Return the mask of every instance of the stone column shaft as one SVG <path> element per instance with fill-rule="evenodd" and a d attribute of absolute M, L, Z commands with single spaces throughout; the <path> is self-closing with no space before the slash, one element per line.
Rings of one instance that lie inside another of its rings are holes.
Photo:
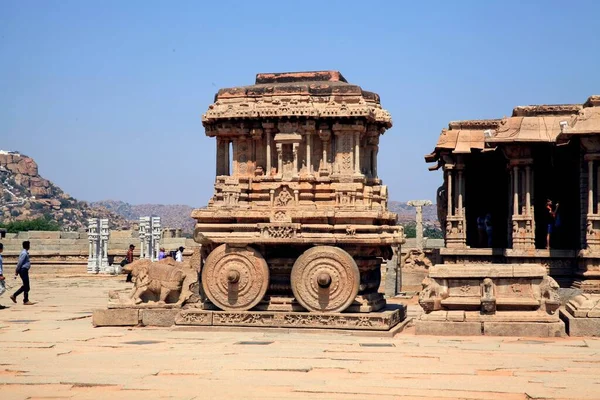
<path fill-rule="evenodd" d="M 266 129 L 266 175 L 270 177 L 272 165 L 271 162 L 271 134 L 270 129 Z"/>
<path fill-rule="evenodd" d="M 526 185 L 526 215 L 531 215 L 531 167 L 526 165 L 525 170 L 525 174 L 526 172 L 525 178 L 526 182 L 525 187 Z"/>
<path fill-rule="evenodd" d="M 458 210 L 457 215 L 462 216 L 463 214 L 463 200 L 464 182 L 463 170 L 458 170 Z"/>
<path fill-rule="evenodd" d="M 354 139 L 354 148 L 355 152 L 354 156 L 355 172 L 357 174 L 361 174 L 360 167 L 360 133 L 356 131 Z"/>
<path fill-rule="evenodd" d="M 447 170 L 447 202 L 448 200 L 447 208 L 448 212 L 447 210 L 449 216 L 453 216 L 454 215 L 453 204 L 453 193 L 452 189 L 453 183 L 452 175 L 452 170 L 450 169 L 451 170 Z"/>
<path fill-rule="evenodd" d="M 513 205 L 513 215 L 519 215 L 519 169 L 516 165 L 513 168 L 513 192 L 514 196 Z"/>
<path fill-rule="evenodd" d="M 594 213 L 593 204 L 594 199 L 593 198 L 593 188 L 594 184 L 593 175 L 593 164 L 594 164 L 593 160 L 589 160 L 588 163 L 588 214 L 591 215 Z"/>
<path fill-rule="evenodd" d="M 306 135 L 306 156 L 307 170 L 308 174 L 311 174 L 313 169 L 312 166 L 311 156 L 312 150 L 312 133 L 311 135 L 310 133 Z"/>
<path fill-rule="evenodd" d="M 278 162 L 277 167 L 277 175 L 282 175 L 283 171 L 283 162 L 282 145 L 281 143 L 277 143 L 276 145 Z"/>
<path fill-rule="evenodd" d="M 298 149 L 299 143 L 294 143 L 292 144 L 293 162 L 293 175 L 297 175 L 298 173 Z"/>

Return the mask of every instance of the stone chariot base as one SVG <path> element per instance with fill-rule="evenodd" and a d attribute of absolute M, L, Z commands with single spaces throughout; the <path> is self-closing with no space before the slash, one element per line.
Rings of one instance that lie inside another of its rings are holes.
<path fill-rule="evenodd" d="M 255 327 L 264 328 L 301 328 L 368 331 L 389 331 L 406 319 L 406 307 L 401 305 L 394 305 L 377 312 L 363 313 L 321 313 L 295 312 L 259 311 L 242 311 L 236 312 L 204 310 L 191 308 L 187 309 L 148 308 L 140 307 L 102 309 L 94 310 L 92 322 L 95 327 L 110 326 L 154 326 L 169 327 L 174 325 L 181 326 Z"/>
<path fill-rule="evenodd" d="M 494 315 L 482 315 L 478 312 L 452 311 L 439 311 L 428 314 L 422 314 L 420 318 L 415 321 L 415 334 L 420 335 L 463 336 L 478 336 L 482 335 L 497 336 L 553 337 L 560 337 L 565 336 L 565 323 L 553 316 L 549 316 L 539 313 L 513 312 L 498 312 Z"/>

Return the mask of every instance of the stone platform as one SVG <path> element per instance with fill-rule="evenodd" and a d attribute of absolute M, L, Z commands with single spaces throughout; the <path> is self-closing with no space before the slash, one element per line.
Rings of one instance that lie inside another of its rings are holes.
<path fill-rule="evenodd" d="M 370 331 L 389 331 L 406 319 L 406 307 L 402 305 L 390 305 L 381 311 L 368 313 L 324 313 L 256 311 L 231 312 L 196 309 L 138 308 L 122 308 L 100 309 L 94 310 L 92 322 L 95 327 L 108 326 L 158 326 L 167 327 L 175 325 L 184 326 L 246 327 L 261 328 L 299 328 Z"/>
<path fill-rule="evenodd" d="M 517 312 L 499 312 L 494 315 L 482 315 L 478 312 L 450 311 L 441 311 L 422 315 L 415 322 L 415 334 L 420 335 L 463 336 L 477 336 L 481 335 L 498 336 L 552 337 L 565 337 L 565 323 L 552 317 L 547 317 L 541 314 Z"/>
<path fill-rule="evenodd" d="M 420 293 L 419 302 L 424 312 L 415 323 L 416 334 L 431 335 L 481 335 L 504 336 L 558 337 L 565 335 L 564 323 L 559 317 L 560 297 L 557 290 L 559 285 L 547 275 L 545 267 L 536 264 L 441 264 L 430 268 L 426 287 Z"/>
<path fill-rule="evenodd" d="M 584 293 L 571 298 L 564 307 L 560 309 L 560 317 L 565 323 L 567 333 L 571 336 L 600 336 L 600 295 Z"/>

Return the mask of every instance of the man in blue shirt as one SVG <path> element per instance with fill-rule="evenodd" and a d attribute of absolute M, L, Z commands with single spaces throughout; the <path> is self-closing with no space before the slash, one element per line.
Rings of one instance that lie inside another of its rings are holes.
<path fill-rule="evenodd" d="M 30 302 L 28 295 L 30 290 L 29 277 L 30 262 L 29 257 L 30 241 L 24 241 L 22 245 L 23 245 L 23 249 L 19 257 L 15 271 L 15 276 L 20 276 L 23 283 L 22 286 L 9 298 L 16 304 L 16 299 L 22 292 L 24 295 L 23 305 L 30 305 L 34 304 Z"/>
<path fill-rule="evenodd" d="M 2 260 L 3 245 L 4 244 L 0 243 L 0 296 L 4 293 L 6 289 L 5 284 L 5 278 L 3 275 L 3 258 Z M 0 305 L 0 309 L 6 308 L 4 306 Z"/>

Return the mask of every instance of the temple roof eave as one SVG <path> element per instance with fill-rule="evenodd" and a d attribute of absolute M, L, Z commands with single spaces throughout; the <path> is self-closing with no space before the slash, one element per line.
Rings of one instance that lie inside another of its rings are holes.
<path fill-rule="evenodd" d="M 441 152 L 449 152 L 453 154 L 467 154 L 474 151 L 505 144 L 563 143 L 572 137 L 581 136 L 600 135 L 600 96 L 595 95 L 590 97 L 584 104 L 567 104 L 523 106 L 515 107 L 511 117 L 499 119 L 451 121 L 447 129 L 442 130 L 435 148 L 431 154 L 426 155 L 426 162 L 433 162 L 438 161 Z"/>

